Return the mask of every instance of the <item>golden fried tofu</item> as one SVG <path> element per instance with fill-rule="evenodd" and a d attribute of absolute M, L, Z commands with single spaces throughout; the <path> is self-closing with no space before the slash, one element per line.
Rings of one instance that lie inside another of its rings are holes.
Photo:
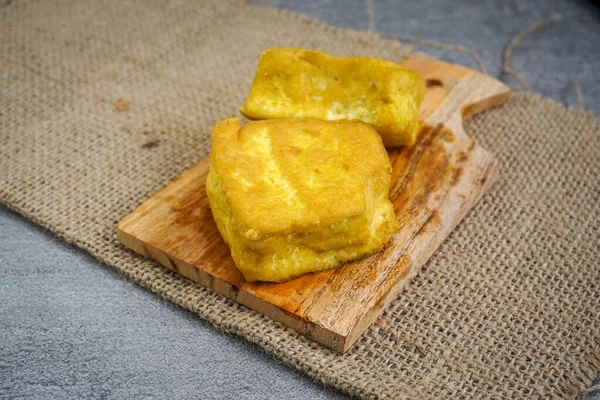
<path fill-rule="evenodd" d="M 231 250 L 232 257 L 237 267 L 248 281 L 285 281 L 305 273 L 324 270 L 378 251 L 391 237 L 398 227 L 392 205 L 388 198 L 391 175 L 391 165 L 380 137 L 372 127 L 359 121 L 327 121 L 315 119 L 280 119 L 250 122 L 243 127 L 238 117 L 218 122 L 212 132 L 211 164 L 206 186 L 210 206 L 219 231 Z"/>
<path fill-rule="evenodd" d="M 417 73 L 390 61 L 361 57 L 338 58 L 316 51 L 288 48 L 266 50 L 262 53 L 249 95 L 239 112 L 250 119 L 263 119 L 305 117 L 333 120 L 345 119 L 362 121 L 373 126 L 380 134 L 386 147 L 414 145 L 418 132 L 418 124 L 417 119 L 420 105 L 425 93 L 424 81 Z"/>

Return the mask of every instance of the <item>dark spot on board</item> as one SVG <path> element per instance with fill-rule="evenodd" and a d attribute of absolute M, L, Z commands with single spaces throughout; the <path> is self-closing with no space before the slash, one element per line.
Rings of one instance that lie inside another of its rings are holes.
<path fill-rule="evenodd" d="M 393 282 L 397 282 L 401 279 L 405 277 L 409 274 L 413 267 L 413 263 L 411 259 L 411 256 L 407 254 L 403 254 L 397 261 L 389 271 L 387 275 L 389 280 L 390 276 Z M 376 304 L 379 306 L 383 305 L 384 297 L 383 297 L 378 300 Z"/>
<path fill-rule="evenodd" d="M 438 87 L 443 87 L 443 85 L 442 81 L 438 79 L 430 78 L 431 79 L 427 79 L 425 83 L 427 88 Z"/>
<path fill-rule="evenodd" d="M 463 172 L 463 168 L 462 167 L 458 167 L 460 168 L 455 169 L 452 175 L 451 180 L 451 185 L 454 186 L 459 182 L 462 176 Z"/>
<path fill-rule="evenodd" d="M 238 286 L 232 284 L 230 287 L 230 297 L 233 298 L 237 298 L 238 294 L 240 290 Z"/>
<path fill-rule="evenodd" d="M 444 129 L 440 134 L 440 138 L 444 141 L 448 143 L 451 143 L 455 141 L 455 135 L 448 129 Z"/>
<path fill-rule="evenodd" d="M 488 179 L 488 175 L 486 175 L 488 174 L 484 175 L 480 178 L 480 182 L 478 183 L 482 186 L 486 186 L 485 185 Z"/>
<path fill-rule="evenodd" d="M 151 149 L 156 147 L 159 145 L 159 141 L 157 140 L 151 140 L 151 141 L 144 143 L 141 147 L 145 149 Z"/>
<path fill-rule="evenodd" d="M 474 148 L 475 146 L 475 142 L 471 140 L 471 141 L 467 149 L 467 152 L 471 152 Z"/>
<path fill-rule="evenodd" d="M 464 106 L 461 110 L 461 114 L 464 119 L 466 119 L 476 113 L 476 110 L 473 104 L 471 104 Z"/>
<path fill-rule="evenodd" d="M 468 156 L 466 152 L 462 151 L 461 150 L 458 154 L 457 159 L 457 163 L 462 163 L 467 160 Z"/>
<path fill-rule="evenodd" d="M 435 229 L 439 227 L 441 225 L 442 221 L 437 211 L 434 211 L 424 225 L 427 229 Z"/>
<path fill-rule="evenodd" d="M 167 261 L 168 265 L 166 266 L 174 271 L 179 273 L 179 269 L 176 263 L 173 258 L 172 259 L 169 255 L 165 254 Z"/>

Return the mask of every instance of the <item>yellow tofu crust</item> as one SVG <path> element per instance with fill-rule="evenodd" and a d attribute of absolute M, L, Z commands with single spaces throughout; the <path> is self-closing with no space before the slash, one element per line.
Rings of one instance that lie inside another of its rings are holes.
<path fill-rule="evenodd" d="M 211 209 L 219 231 L 231 250 L 232 257 L 237 267 L 248 281 L 285 281 L 306 273 L 324 270 L 377 251 L 388 241 L 398 228 L 392 204 L 388 198 L 391 175 L 391 165 L 380 137 L 371 126 L 357 121 L 326 121 L 315 119 L 280 119 L 250 122 L 242 127 L 239 117 L 218 122 L 213 129 L 210 171 L 206 181 L 206 189 Z"/>
<path fill-rule="evenodd" d="M 316 51 L 290 48 L 267 49 L 261 55 L 249 95 L 240 111 L 246 117 L 254 120 L 280 118 L 307 117 L 329 120 L 349 119 L 362 121 L 374 127 L 380 134 L 386 147 L 414 145 L 418 134 L 418 119 L 419 110 L 425 91 L 425 84 L 419 74 L 390 61 L 372 58 L 356 57 L 339 58 Z"/>

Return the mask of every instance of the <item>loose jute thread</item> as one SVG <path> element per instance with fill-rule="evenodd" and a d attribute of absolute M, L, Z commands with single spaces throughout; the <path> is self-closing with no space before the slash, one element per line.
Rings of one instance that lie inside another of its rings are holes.
<path fill-rule="evenodd" d="M 524 77 L 510 66 L 510 62 L 514 48 L 524 37 L 541 29 L 561 19 L 561 14 L 555 13 L 548 18 L 532 25 L 519 32 L 509 43 L 504 51 L 503 60 L 503 73 L 513 77 L 518 80 L 523 90 L 529 91 L 529 85 Z M 406 43 L 419 45 L 444 50 L 456 51 L 470 56 L 478 66 L 479 70 L 484 73 L 488 74 L 488 71 L 480 56 L 474 51 L 463 46 L 459 45 L 446 44 L 417 38 L 380 34 L 384 37 L 401 41 Z M 374 5 L 374 0 L 366 0 L 369 20 L 368 31 L 375 32 L 376 27 Z M 577 107 L 580 111 L 584 109 L 584 102 L 582 90 L 577 80 L 572 81 L 577 94 Z"/>
<path fill-rule="evenodd" d="M 582 89 L 578 81 L 574 79 L 573 84 L 573 85 L 576 91 L 577 97 L 577 108 L 580 110 L 584 110 L 584 101 Z"/>
<path fill-rule="evenodd" d="M 530 26 L 518 33 L 511 41 L 505 49 L 503 60 L 503 73 L 513 77 L 518 80 L 524 91 L 529 91 L 529 87 L 527 82 L 524 77 L 510 66 L 510 60 L 515 47 L 524 37 L 560 20 L 562 16 L 559 14 L 554 14 L 548 18 Z"/>
<path fill-rule="evenodd" d="M 474 51 L 463 46 L 451 44 L 445 44 L 418 38 L 406 37 L 384 34 L 380 34 L 382 37 L 403 42 L 406 43 L 413 44 L 444 50 L 456 51 L 470 56 L 477 65 L 480 71 L 488 75 L 488 71 L 479 55 Z M 373 0 L 367 0 L 367 10 L 369 18 L 369 23 L 368 32 L 375 32 L 376 28 L 375 16 Z"/>
<path fill-rule="evenodd" d="M 392 39 L 396 39 L 402 42 L 412 44 L 420 45 L 428 47 L 435 48 L 443 50 L 447 50 L 456 51 L 470 56 L 477 65 L 480 71 L 486 74 L 490 74 L 483 62 L 479 56 L 476 52 L 472 50 L 460 45 L 450 44 L 445 44 L 418 38 L 404 37 L 389 35 L 382 34 L 383 37 Z"/>
<path fill-rule="evenodd" d="M 375 30 L 375 19 L 374 4 L 374 0 L 367 0 L 367 9 L 369 20 L 368 27 L 368 31 L 370 32 L 374 32 Z"/>

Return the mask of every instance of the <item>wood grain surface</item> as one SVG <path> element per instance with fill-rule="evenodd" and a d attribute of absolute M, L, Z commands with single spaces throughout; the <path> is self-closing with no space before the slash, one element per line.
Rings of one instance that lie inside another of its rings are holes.
<path fill-rule="evenodd" d="M 402 64 L 420 73 L 426 81 L 427 90 L 420 112 L 421 131 L 416 146 L 388 150 L 393 167 L 390 195 L 401 228 L 381 251 L 366 258 L 334 269 L 305 275 L 285 283 L 246 282 L 235 266 L 213 220 L 204 186 L 210 162 L 209 155 L 142 204 L 119 224 L 117 231 L 119 240 L 126 246 L 192 280 L 289 326 L 338 352 L 347 351 L 423 265 L 435 250 L 480 198 L 492 183 L 498 171 L 498 162 L 491 154 L 474 143 L 463 130 L 462 119 L 508 99 L 510 89 L 497 80 L 464 67 L 424 58 L 405 58 Z"/>

